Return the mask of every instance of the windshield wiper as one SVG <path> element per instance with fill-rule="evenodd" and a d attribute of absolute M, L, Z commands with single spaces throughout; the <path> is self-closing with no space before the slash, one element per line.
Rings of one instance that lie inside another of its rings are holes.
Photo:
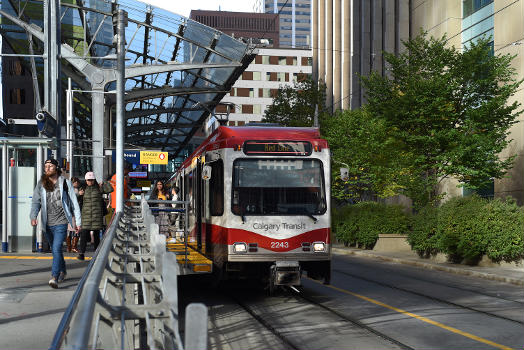
<path fill-rule="evenodd" d="M 318 219 L 311 214 L 310 213 L 306 213 L 305 215 L 311 218 L 314 222 L 314 224 L 316 224 L 318 220 Z"/>

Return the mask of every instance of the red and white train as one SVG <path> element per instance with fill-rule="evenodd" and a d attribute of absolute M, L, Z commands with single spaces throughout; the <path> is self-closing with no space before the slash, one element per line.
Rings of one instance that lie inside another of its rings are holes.
<path fill-rule="evenodd" d="M 171 184 L 178 186 L 184 200 L 189 200 L 189 244 L 213 261 L 213 271 L 221 280 L 251 278 L 267 281 L 270 287 L 277 285 L 300 285 L 300 273 L 305 270 L 310 277 L 329 283 L 331 270 L 330 189 L 330 151 L 326 140 L 320 138 L 318 128 L 267 127 L 257 126 L 230 127 L 220 126 L 186 160 L 170 180 Z"/>

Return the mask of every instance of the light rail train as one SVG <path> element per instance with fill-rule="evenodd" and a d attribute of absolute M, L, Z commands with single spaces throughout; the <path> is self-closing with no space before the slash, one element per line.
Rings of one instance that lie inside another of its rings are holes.
<path fill-rule="evenodd" d="M 329 283 L 331 270 L 330 189 L 330 152 L 327 141 L 320 138 L 318 128 L 263 127 L 259 126 L 227 127 L 220 125 L 186 160 L 169 181 L 171 185 L 178 186 L 183 200 L 190 201 L 188 212 L 188 244 L 213 261 L 213 273 L 219 280 L 240 279 L 253 279 L 264 281 L 271 288 L 277 285 L 299 285 L 302 271 L 306 271 L 308 276 Z"/>

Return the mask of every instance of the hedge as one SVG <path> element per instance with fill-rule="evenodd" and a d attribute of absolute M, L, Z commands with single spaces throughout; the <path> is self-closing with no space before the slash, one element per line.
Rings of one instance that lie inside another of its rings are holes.
<path fill-rule="evenodd" d="M 404 211 L 402 206 L 394 205 L 390 205 L 374 202 L 360 202 L 360 203 L 333 210 L 333 227 L 337 240 L 347 245 L 355 245 L 364 248 L 369 249 L 373 248 L 378 238 L 378 234 L 405 234 L 409 229 L 410 218 Z"/>
<path fill-rule="evenodd" d="M 497 262 L 504 261 L 509 262 L 518 261 L 524 258 L 524 208 L 518 207 L 513 199 L 502 200 L 498 199 L 488 201 L 477 196 L 453 198 L 438 208 L 430 207 L 423 208 L 413 219 L 412 226 L 408 238 L 413 250 L 417 251 L 422 257 L 440 252 L 447 254 L 450 261 L 476 264 L 485 254 L 493 261 Z"/>
<path fill-rule="evenodd" d="M 512 262 L 524 259 L 524 208 L 518 206 L 513 199 L 486 200 L 477 196 L 452 198 L 439 207 L 429 206 L 423 208 L 413 216 L 406 214 L 401 206 L 383 204 L 375 202 L 363 202 L 333 210 L 333 229 L 338 242 L 367 249 L 373 249 L 379 234 L 408 234 L 408 241 L 411 246 L 420 256 L 425 257 L 438 253 L 446 253 L 451 261 L 474 264 L 486 254 L 494 262 Z"/>

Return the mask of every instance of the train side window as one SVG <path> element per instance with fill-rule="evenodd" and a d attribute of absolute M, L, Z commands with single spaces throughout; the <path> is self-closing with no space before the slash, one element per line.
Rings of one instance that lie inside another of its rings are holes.
<path fill-rule="evenodd" d="M 224 173 L 223 164 L 222 160 L 218 160 L 208 164 L 212 169 L 211 173 L 211 177 L 209 185 L 210 192 L 210 211 L 212 216 L 222 216 L 224 211 Z"/>

